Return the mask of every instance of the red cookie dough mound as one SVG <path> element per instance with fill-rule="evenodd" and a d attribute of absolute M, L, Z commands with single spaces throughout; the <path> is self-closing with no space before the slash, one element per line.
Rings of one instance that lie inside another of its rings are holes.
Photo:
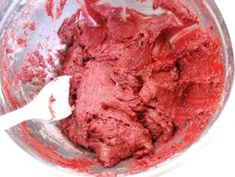
<path fill-rule="evenodd" d="M 159 15 L 146 16 L 132 9 L 125 9 L 126 16 L 123 18 L 123 9 L 119 7 L 112 7 L 108 5 L 98 5 L 94 3 L 87 4 L 86 10 L 79 10 L 76 14 L 64 21 L 58 33 L 62 43 L 68 46 L 63 56 L 60 74 L 72 75 L 70 103 L 75 107 L 72 116 L 65 120 L 61 121 L 61 128 L 65 135 L 74 143 L 93 150 L 96 154 L 99 161 L 106 167 L 112 167 L 120 161 L 132 156 L 140 158 L 152 153 L 154 145 L 163 144 L 172 139 L 177 131 L 191 121 L 198 121 L 199 126 L 205 125 L 216 109 L 220 96 L 223 83 L 223 65 L 220 53 L 220 42 L 211 32 L 204 29 L 200 25 L 199 20 L 195 14 L 182 3 L 172 0 L 166 3 L 156 1 L 154 7 L 161 7 L 165 10 Z M 175 2 L 178 8 L 174 8 Z"/>

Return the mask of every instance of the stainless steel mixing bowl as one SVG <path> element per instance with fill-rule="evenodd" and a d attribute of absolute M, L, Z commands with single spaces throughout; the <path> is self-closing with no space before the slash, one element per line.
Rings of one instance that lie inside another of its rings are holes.
<path fill-rule="evenodd" d="M 79 7 L 77 0 L 69 0 L 60 18 L 56 20 L 53 20 L 47 16 L 44 9 L 45 5 L 45 0 L 0 0 L 0 50 L 5 51 L 8 47 L 14 48 L 14 52 L 7 55 L 3 52 L 0 53 L 0 114 L 3 114 L 17 108 L 18 105 L 12 106 L 6 98 L 10 96 L 15 101 L 20 100 L 26 102 L 30 101 L 35 90 L 41 89 L 27 84 L 23 84 L 20 82 L 13 82 L 15 77 L 15 72 L 24 64 L 27 54 L 35 49 L 39 42 L 47 48 L 40 49 L 47 55 L 49 48 L 51 53 L 62 47 L 55 32 L 57 31 L 65 18 L 71 16 Z M 219 36 L 223 44 L 223 53 L 225 69 L 225 81 L 222 95 L 218 109 L 212 118 L 206 129 L 202 132 L 201 137 L 203 137 L 217 118 L 224 107 L 230 93 L 234 75 L 232 46 L 226 25 L 220 12 L 213 0 L 203 0 L 206 8 L 202 9 L 198 4 L 198 0 L 188 1 L 199 14 L 205 26 L 209 26 L 209 16 L 212 16 L 212 21 L 215 27 L 215 31 Z M 27 124 L 28 129 L 33 136 L 41 142 L 48 146 L 55 147 L 55 153 L 59 154 L 60 156 L 69 160 L 78 157 L 82 159 L 95 160 L 95 154 L 87 151 L 82 148 L 76 147 L 66 139 L 60 131 L 57 124 L 52 124 L 47 122 L 35 121 L 28 121 Z M 28 134 L 23 131 L 21 124 L 8 130 L 10 137 L 24 150 L 38 160 L 55 168 L 61 169 L 76 175 L 83 175 L 87 173 L 72 170 L 69 166 L 61 168 L 55 161 L 51 161 L 47 158 L 55 154 L 44 154 L 38 153 L 39 150 L 24 141 L 26 140 L 31 141 Z M 90 173 L 101 174 L 111 174 L 124 175 L 129 172 L 126 166 L 132 161 L 127 160 L 110 169 L 106 169 L 99 164 L 96 165 L 89 170 Z M 178 163 L 179 157 L 185 152 L 180 152 L 172 157 L 166 162 L 141 173 L 141 176 L 158 175 L 172 168 L 172 164 Z M 17 45 L 12 36 L 6 39 L 6 34 L 12 34 L 22 36 L 24 33 L 21 28 L 23 24 L 28 23 L 28 21 L 32 21 L 36 22 L 36 31 L 27 31 L 27 47 L 21 47 Z M 128 5 L 134 6 L 145 13 L 149 13 L 150 6 L 146 3 L 142 4 L 133 0 L 127 0 Z M 46 77 L 49 79 L 53 76 L 54 70 L 50 69 Z M 8 93 L 4 88 L 6 81 L 10 89 Z M 42 146 L 40 152 L 46 151 L 46 147 Z M 110 2 L 117 3 L 122 1 L 110 0 Z M 136 173 L 141 171 L 131 171 Z"/>

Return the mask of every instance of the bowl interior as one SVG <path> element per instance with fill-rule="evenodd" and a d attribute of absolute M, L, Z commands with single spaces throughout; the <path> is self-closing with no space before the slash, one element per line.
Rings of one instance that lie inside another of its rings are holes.
<path fill-rule="evenodd" d="M 2 76 L 0 82 L 0 114 L 6 113 L 19 107 L 29 102 L 42 86 L 39 83 L 42 79 L 45 83 L 55 76 L 56 70 L 59 66 L 59 61 L 56 61 L 56 55 L 54 55 L 56 51 L 65 47 L 59 43 L 57 32 L 64 19 L 75 13 L 80 6 L 76 0 L 69 0 L 66 4 L 59 19 L 53 19 L 46 14 L 45 7 L 45 0 L 21 0 L 15 1 L 1 0 L 0 5 L 0 43 L 1 47 L 0 56 L 0 75 Z M 94 153 L 86 150 L 81 147 L 75 147 L 61 132 L 57 123 L 51 123 L 33 120 L 14 127 L 8 130 L 9 135 L 17 144 L 34 157 L 53 167 L 62 167 L 66 170 L 78 174 L 83 174 L 88 172 L 94 174 L 113 173 L 118 174 L 135 173 L 139 172 L 138 169 L 130 170 L 127 166 L 131 163 L 131 159 L 126 160 L 111 169 L 106 169 L 96 161 Z M 215 31 L 221 39 L 223 43 L 223 52 L 225 67 L 225 81 L 223 93 L 219 107 L 217 112 L 211 120 L 210 125 L 216 120 L 225 103 L 230 92 L 233 78 L 233 56 L 230 39 L 222 17 L 218 9 L 212 0 L 201 1 L 204 3 L 203 10 L 197 0 L 193 0 L 189 3 L 198 13 L 205 27 L 208 27 L 212 16 L 212 22 L 214 23 Z M 37 58 L 36 62 L 40 62 L 40 58 L 35 51 L 36 49 L 47 63 L 52 58 L 56 67 L 53 68 L 43 63 L 41 68 L 36 69 L 32 65 L 32 75 L 36 76 L 33 85 L 28 83 L 23 82 L 24 78 L 20 78 L 19 73 L 26 60 L 30 57 Z M 127 5 L 140 11 L 147 14 L 156 13 L 151 10 L 151 0 L 141 4 L 139 1 L 127 0 Z M 177 141 L 183 141 L 184 137 L 180 136 L 167 143 L 167 146 L 171 146 Z M 124 5 L 119 1 L 105 0 L 116 5 Z M 44 70 L 44 75 L 37 74 L 37 70 Z M 59 7 L 59 1 L 55 1 L 55 6 Z M 74 168 L 74 161 L 77 164 Z M 153 170 L 158 169 L 155 166 Z"/>

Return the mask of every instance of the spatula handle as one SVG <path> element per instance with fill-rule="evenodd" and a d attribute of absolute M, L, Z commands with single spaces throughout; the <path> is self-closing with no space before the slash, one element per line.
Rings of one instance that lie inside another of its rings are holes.
<path fill-rule="evenodd" d="M 44 102 L 40 102 L 40 99 L 36 99 L 38 100 L 34 100 L 25 106 L 19 109 L 9 113 L 0 116 L 0 132 L 8 129 L 25 121 L 33 119 L 41 119 L 48 120 L 52 119 L 52 116 L 48 107 Z"/>
<path fill-rule="evenodd" d="M 31 115 L 32 117 L 31 111 L 30 111 L 28 106 L 22 108 L 0 116 L 0 132 L 8 129 L 18 124 L 27 120 L 32 119 Z"/>

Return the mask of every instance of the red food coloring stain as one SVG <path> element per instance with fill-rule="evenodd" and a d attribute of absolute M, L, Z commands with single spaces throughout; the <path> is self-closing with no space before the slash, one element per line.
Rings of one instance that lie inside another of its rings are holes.
<path fill-rule="evenodd" d="M 65 4 L 66 6 L 67 0 L 59 0 L 58 4 L 55 4 L 53 0 L 47 0 L 45 6 L 45 8 L 47 15 L 53 19 L 58 19 L 61 15 L 63 11 Z"/>
<path fill-rule="evenodd" d="M 13 49 L 9 48 L 8 48 L 5 50 L 7 54 L 9 54 L 13 53 Z"/>
<path fill-rule="evenodd" d="M 2 88 L 3 92 L 8 104 L 10 105 L 10 107 L 14 108 L 18 108 L 22 106 L 22 102 L 18 101 L 12 94 L 12 86 L 13 84 L 11 83 L 15 83 L 15 81 L 10 79 L 9 77 L 6 77 L 4 82 L 2 86 Z"/>
<path fill-rule="evenodd" d="M 56 101 L 54 97 L 53 96 L 52 94 L 49 99 L 49 109 L 52 116 L 52 119 L 56 118 L 55 117 L 55 112 L 52 107 L 52 104 Z"/>
<path fill-rule="evenodd" d="M 42 56 L 40 52 L 37 50 L 34 51 L 28 54 L 25 64 L 23 65 L 21 70 L 19 74 L 21 76 L 23 84 L 24 83 L 31 83 L 32 85 L 39 86 L 40 86 L 47 81 L 45 80 L 47 73 L 46 74 L 46 70 L 48 67 L 46 62 L 46 58 Z M 36 80 L 33 79 L 36 78 Z"/>
<path fill-rule="evenodd" d="M 8 62 L 6 61 L 2 61 L 1 66 L 1 70 L 3 71 L 7 70 L 9 66 L 8 67 Z"/>
<path fill-rule="evenodd" d="M 30 29 L 28 30 L 35 31 L 36 30 L 36 26 L 35 22 L 27 22 L 29 23 L 25 23 L 23 27 L 23 30 Z"/>
<path fill-rule="evenodd" d="M 147 2 L 147 0 L 136 0 L 142 3 Z"/>
<path fill-rule="evenodd" d="M 63 11 L 64 7 L 66 4 L 67 0 L 60 0 L 58 7 L 56 9 L 56 18 L 58 19 L 61 15 Z"/>
<path fill-rule="evenodd" d="M 20 46 L 18 47 L 23 47 L 23 48 L 27 46 L 27 40 L 21 37 L 18 37 L 16 40 L 18 45 Z"/>
<path fill-rule="evenodd" d="M 53 18 L 53 14 L 54 2 L 53 0 L 47 0 L 45 6 L 45 8 L 47 15 Z"/>

